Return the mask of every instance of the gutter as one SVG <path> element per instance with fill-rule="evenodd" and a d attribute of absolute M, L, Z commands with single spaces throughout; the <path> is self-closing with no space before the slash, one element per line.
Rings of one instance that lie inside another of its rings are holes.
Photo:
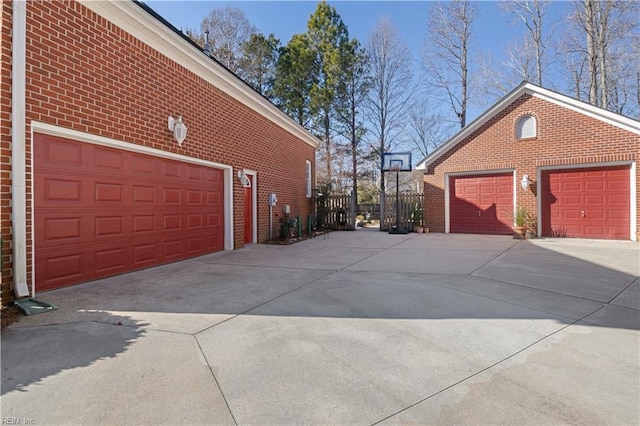
<path fill-rule="evenodd" d="M 26 214 L 27 209 L 26 200 L 26 117 L 25 113 L 26 105 L 26 10 L 27 4 L 26 0 L 13 0 L 12 15 L 13 28 L 12 47 L 12 106 L 11 111 L 12 181 L 12 195 L 11 204 L 13 275 L 14 292 L 16 297 L 30 296 L 27 282 Z"/>

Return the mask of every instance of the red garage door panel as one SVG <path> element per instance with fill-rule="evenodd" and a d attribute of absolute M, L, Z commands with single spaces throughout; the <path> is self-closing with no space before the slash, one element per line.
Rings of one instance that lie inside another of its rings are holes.
<path fill-rule="evenodd" d="M 223 250 L 223 174 L 221 170 L 44 135 L 35 135 L 34 147 L 35 193 L 34 192 L 36 284 L 38 290 L 52 289 L 216 251 Z"/>
<path fill-rule="evenodd" d="M 450 176 L 450 232 L 455 233 L 500 234 L 508 235 L 512 234 L 511 213 L 513 206 L 513 173 L 494 174 L 467 176 Z"/>
<path fill-rule="evenodd" d="M 542 176 L 542 203 L 543 235 L 585 238 L 620 239 L 630 239 L 630 166 L 617 166 L 615 167 L 585 168 L 576 169 L 543 171 Z"/>

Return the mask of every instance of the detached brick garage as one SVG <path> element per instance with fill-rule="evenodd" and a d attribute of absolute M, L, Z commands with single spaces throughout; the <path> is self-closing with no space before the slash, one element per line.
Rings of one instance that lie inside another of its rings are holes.
<path fill-rule="evenodd" d="M 277 193 L 279 205 L 290 205 L 292 215 L 306 219 L 313 209 L 312 188 L 317 139 L 214 60 L 145 5 L 134 1 L 95 2 L 80 1 L 2 2 L 1 142 L 2 146 L 2 301 L 12 298 L 12 290 L 25 285 L 33 293 L 218 251 L 239 248 L 248 243 L 267 241 L 269 237 L 268 193 Z M 168 128 L 169 117 L 181 117 L 188 129 L 186 139 L 180 144 Z"/>
<path fill-rule="evenodd" d="M 638 240 L 640 211 L 637 200 L 640 178 L 635 165 L 640 154 L 640 122 L 590 105 L 528 83 L 523 83 L 419 163 L 417 167 L 424 171 L 425 211 L 425 226 L 436 232 L 491 234 L 510 234 L 513 223 L 511 213 L 516 206 L 525 206 L 535 214 L 538 236 Z M 529 183 L 526 189 L 521 183 L 523 179 Z"/>

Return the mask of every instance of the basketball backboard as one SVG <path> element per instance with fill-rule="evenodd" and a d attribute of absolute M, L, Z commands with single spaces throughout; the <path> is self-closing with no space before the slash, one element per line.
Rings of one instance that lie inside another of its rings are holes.
<path fill-rule="evenodd" d="M 383 153 L 382 162 L 382 167 L 383 171 L 412 171 L 411 152 L 398 152 L 396 153 L 390 152 L 386 153 Z"/>

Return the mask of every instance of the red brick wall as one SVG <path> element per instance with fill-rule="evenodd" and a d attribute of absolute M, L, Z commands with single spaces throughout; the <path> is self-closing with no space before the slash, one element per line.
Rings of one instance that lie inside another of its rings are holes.
<path fill-rule="evenodd" d="M 280 204 L 290 204 L 292 213 L 306 218 L 312 204 L 305 196 L 305 160 L 315 161 L 315 153 L 313 148 L 204 80 L 79 4 L 71 1 L 48 1 L 44 2 L 27 2 L 27 159 L 31 157 L 30 122 L 34 120 L 118 140 L 233 166 L 235 247 L 242 247 L 244 238 L 242 188 L 237 177 L 238 170 L 246 168 L 257 171 L 258 214 L 258 239 L 263 242 L 268 238 L 269 226 L 267 194 L 275 191 L 278 195 Z M 166 128 L 167 115 L 181 115 L 188 128 L 188 137 L 180 148 Z M 28 278 L 31 283 L 32 218 L 28 212 Z M 3 178 L 3 237 L 8 230 L 4 215 L 5 204 L 9 202 L 4 195 L 5 182 Z M 27 186 L 31 184 L 30 168 L 27 164 Z M 3 173 L 7 172 L 3 150 Z M 3 294 L 7 295 L 9 288 L 3 285 Z M 31 194 L 27 194 L 29 212 Z M 3 74 L 7 57 L 3 57 Z M 8 55 L 3 43 L 3 55 Z M 5 96 L 3 79 L 3 105 Z"/>
<path fill-rule="evenodd" d="M 515 169 L 518 182 L 525 173 L 535 180 L 538 167 L 635 160 L 640 159 L 640 136 L 541 99 L 527 95 L 523 95 L 431 165 L 424 176 L 425 188 L 425 224 L 434 232 L 445 232 L 444 173 L 504 169 Z M 527 114 L 535 116 L 537 123 L 537 138 L 517 140 L 515 130 L 518 119 Z M 532 191 L 523 191 L 518 184 L 517 203 L 526 206 L 533 211 L 537 210 L 536 194 Z M 640 173 L 636 173 L 636 191 L 640 195 Z M 640 210 L 636 204 L 636 215 L 640 217 Z"/>

